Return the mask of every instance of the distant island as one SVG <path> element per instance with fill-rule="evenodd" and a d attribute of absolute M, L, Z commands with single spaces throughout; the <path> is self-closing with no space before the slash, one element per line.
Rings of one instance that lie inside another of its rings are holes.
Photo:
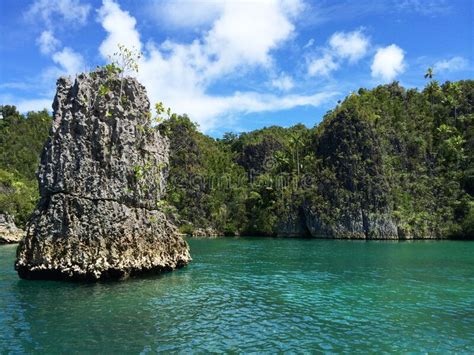
<path fill-rule="evenodd" d="M 246 235 L 329 238 L 374 239 L 474 238 L 474 80 L 440 83 L 431 79 L 422 91 L 402 88 L 398 82 L 352 93 L 324 116 L 322 122 L 310 128 L 300 124 L 287 128 L 273 126 L 246 133 L 227 133 L 218 139 L 202 134 L 189 116 L 172 114 L 155 127 L 170 140 L 170 156 L 166 197 L 161 206 L 182 234 L 198 236 Z M 1 116 L 0 125 L 0 212 L 13 215 L 18 226 L 24 227 L 39 197 L 35 173 L 39 163 L 39 157 L 53 121 L 47 110 L 22 115 L 14 106 L 4 105 L 0 107 Z"/>

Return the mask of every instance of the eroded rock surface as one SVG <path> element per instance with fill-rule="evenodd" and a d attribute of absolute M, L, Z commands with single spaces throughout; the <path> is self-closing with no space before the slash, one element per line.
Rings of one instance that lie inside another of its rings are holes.
<path fill-rule="evenodd" d="M 105 70 L 79 75 L 74 82 L 64 77 L 58 80 L 56 97 L 53 104 L 54 114 L 54 123 L 42 155 L 38 175 L 41 199 L 28 226 L 26 239 L 19 245 L 16 265 L 19 275 L 24 278 L 87 279 L 121 278 L 142 272 L 170 270 L 184 266 L 191 260 L 187 243 L 176 233 L 176 229 L 163 212 L 164 204 L 162 200 L 168 166 L 169 141 L 150 125 L 149 103 L 144 87 L 132 78 L 121 79 L 116 75 Z"/>
<path fill-rule="evenodd" d="M 0 214 L 0 244 L 18 243 L 24 236 L 25 232 L 21 229 L 17 228 L 17 227 L 12 216 L 8 214 Z"/>

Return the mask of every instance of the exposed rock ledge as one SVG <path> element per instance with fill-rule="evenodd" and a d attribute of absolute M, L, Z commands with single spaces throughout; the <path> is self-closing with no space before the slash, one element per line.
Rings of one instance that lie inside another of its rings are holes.
<path fill-rule="evenodd" d="M 25 232 L 23 230 L 16 227 L 14 220 L 12 216 L 8 214 L 0 214 L 0 244 L 18 243 L 24 236 Z"/>
<path fill-rule="evenodd" d="M 223 234 L 210 227 L 206 228 L 197 228 L 193 231 L 192 236 L 194 237 L 205 238 L 203 237 L 211 238 L 215 238 L 223 235 Z"/>
<path fill-rule="evenodd" d="M 100 70 L 92 73 L 79 75 L 73 84 L 66 78 L 59 78 L 54 103 L 54 123 L 42 155 L 38 175 L 41 199 L 27 228 L 27 235 L 19 246 L 15 265 L 20 277 L 30 279 L 118 279 L 144 272 L 160 272 L 185 266 L 191 259 L 187 243 L 177 234 L 177 230 L 162 211 L 162 195 L 164 191 L 168 164 L 168 140 L 150 126 L 149 104 L 144 87 L 132 78 L 125 78 L 121 86 L 120 78 L 104 70 Z"/>

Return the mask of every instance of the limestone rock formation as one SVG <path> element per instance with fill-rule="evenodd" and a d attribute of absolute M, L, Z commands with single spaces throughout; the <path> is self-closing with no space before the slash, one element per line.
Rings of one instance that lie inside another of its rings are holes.
<path fill-rule="evenodd" d="M 12 216 L 8 214 L 0 214 L 0 244 L 17 243 L 23 238 L 25 234 L 23 230 L 16 227 L 14 220 Z"/>
<path fill-rule="evenodd" d="M 277 235 L 291 237 L 304 237 L 350 239 L 397 239 L 402 238 L 399 234 L 389 199 L 389 187 L 383 167 L 381 146 L 376 133 L 371 125 L 358 111 L 341 110 L 323 123 L 313 147 L 320 161 L 317 172 L 309 176 L 314 183 L 306 188 L 301 205 L 295 204 L 283 215 L 277 229 Z"/>
<path fill-rule="evenodd" d="M 163 211 L 165 207 L 162 200 L 167 172 L 169 143 L 167 139 L 151 126 L 151 116 L 145 88 L 134 79 L 127 77 L 122 79 L 115 73 L 102 68 L 94 72 L 79 75 L 74 82 L 65 77 L 58 80 L 56 96 L 53 103 L 54 123 L 42 154 L 38 175 L 41 198 L 28 226 L 26 238 L 19 245 L 15 266 L 21 278 L 92 279 L 121 278 L 143 272 L 157 272 L 182 267 L 191 260 L 187 243 L 177 234 L 175 226 L 170 222 Z"/>
<path fill-rule="evenodd" d="M 378 137 L 370 123 L 358 111 L 346 109 L 339 112 L 331 119 L 326 122 L 315 148 L 322 161 L 322 171 L 315 194 L 310 196 L 303 207 L 306 227 L 313 237 L 332 238 L 365 239 L 398 239 L 397 227 L 393 219 L 389 197 L 389 188 L 383 168 L 382 159 Z M 326 179 L 324 174 L 335 178 Z"/>

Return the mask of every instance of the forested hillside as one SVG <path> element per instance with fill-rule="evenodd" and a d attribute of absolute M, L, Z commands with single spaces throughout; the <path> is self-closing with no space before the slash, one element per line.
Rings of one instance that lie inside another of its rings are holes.
<path fill-rule="evenodd" d="M 406 90 L 397 83 L 381 86 L 371 90 L 362 89 L 350 95 L 333 110 L 327 113 L 321 124 L 311 128 L 298 125 L 289 128 L 271 127 L 238 135 L 229 132 L 221 139 L 214 140 L 200 133 L 188 117 L 175 116 L 161 125 L 171 139 L 172 151 L 168 202 L 177 208 L 178 222 L 185 233 L 192 233 L 194 228 L 211 227 L 224 234 L 249 234 L 368 238 L 418 238 L 469 237 L 474 235 L 474 208 L 473 204 L 474 180 L 473 150 L 474 146 L 474 80 L 440 85 L 432 80 L 421 93 L 415 89 Z"/>
<path fill-rule="evenodd" d="M 310 128 L 301 125 L 285 128 L 275 126 L 237 135 L 229 132 L 220 139 L 214 139 L 201 133 L 189 117 L 173 115 L 157 127 L 170 138 L 171 149 L 167 198 L 168 211 L 183 233 L 198 234 L 197 230 L 206 229 L 216 234 L 303 236 L 338 238 L 469 238 L 474 236 L 474 80 L 440 84 L 432 80 L 422 92 L 412 89 L 406 90 L 396 82 L 369 90 L 362 89 L 350 95 L 325 116 L 320 124 Z M 23 226 L 37 198 L 37 190 L 34 175 L 51 120 L 46 112 L 30 113 L 26 116 L 20 115 L 12 106 L 2 106 L 3 118 L 0 123 L 0 210 L 12 213 Z"/>
<path fill-rule="evenodd" d="M 5 105 L 0 107 L 1 118 L 0 123 L 0 213 L 7 212 L 14 216 L 16 221 L 20 226 L 24 226 L 39 197 L 37 181 L 35 177 L 35 172 L 39 164 L 40 155 L 48 134 L 51 123 L 51 118 L 47 111 L 31 112 L 26 115 L 19 114 L 14 106 Z"/>

